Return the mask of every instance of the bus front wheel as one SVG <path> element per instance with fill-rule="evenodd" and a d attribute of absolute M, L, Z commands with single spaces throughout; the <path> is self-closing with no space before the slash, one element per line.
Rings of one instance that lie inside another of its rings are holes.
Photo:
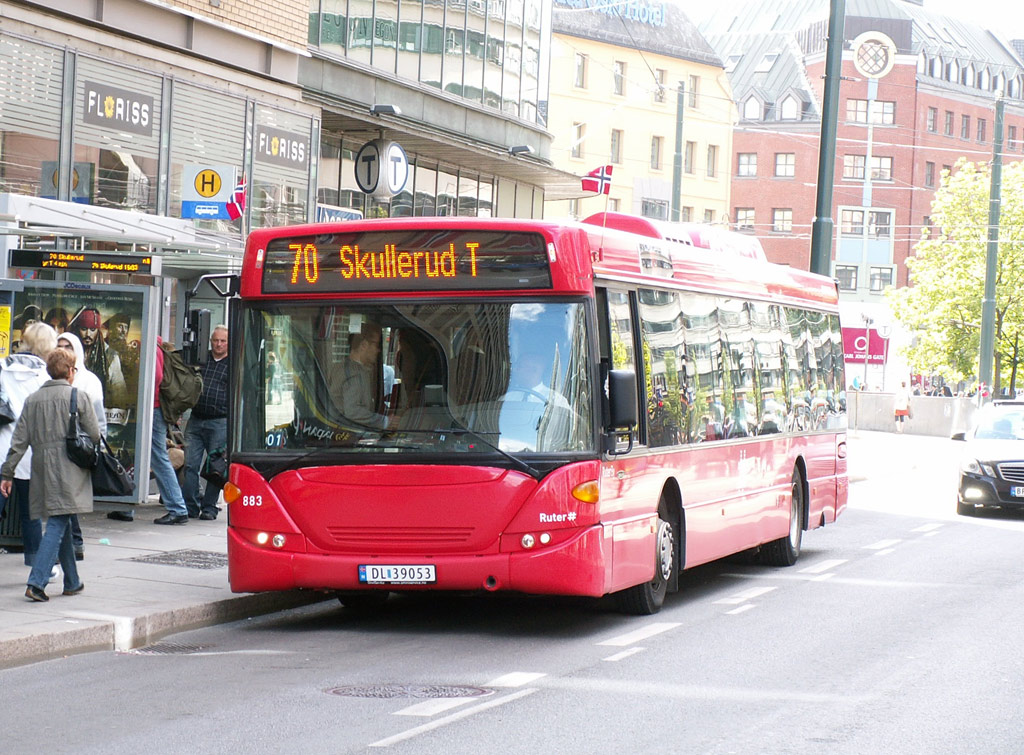
<path fill-rule="evenodd" d="M 659 504 L 657 530 L 655 542 L 655 572 L 652 580 L 623 590 L 616 594 L 618 605 L 623 612 L 634 615 L 650 615 L 658 612 L 662 606 L 669 587 L 673 582 L 678 565 L 676 555 L 676 534 L 668 513 L 668 505 L 664 497 Z"/>
<path fill-rule="evenodd" d="M 791 486 L 791 497 L 789 517 L 789 527 L 786 535 L 763 546 L 762 551 L 762 559 L 765 564 L 775 566 L 790 566 L 796 563 L 799 556 L 802 542 L 804 499 L 805 495 L 804 490 L 803 479 L 799 469 L 794 469 Z"/>

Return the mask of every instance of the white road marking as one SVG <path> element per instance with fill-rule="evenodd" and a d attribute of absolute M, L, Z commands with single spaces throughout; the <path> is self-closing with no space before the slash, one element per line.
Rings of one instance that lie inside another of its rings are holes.
<path fill-rule="evenodd" d="M 862 546 L 864 549 L 873 550 L 881 550 L 889 548 L 902 542 L 900 539 L 889 539 L 880 541 L 871 545 Z"/>
<path fill-rule="evenodd" d="M 828 559 L 799 570 L 801 573 L 816 574 L 822 573 L 847 562 L 847 559 Z"/>
<path fill-rule="evenodd" d="M 771 586 L 769 587 L 761 587 L 751 588 L 736 594 L 733 596 L 715 601 L 714 604 L 731 605 L 739 605 L 776 589 L 778 587 Z"/>
<path fill-rule="evenodd" d="M 912 532 L 920 532 L 924 533 L 931 532 L 940 528 L 944 526 L 944 523 L 931 523 L 922 525 L 912 530 Z"/>
<path fill-rule="evenodd" d="M 823 582 L 832 579 L 837 575 L 833 572 L 829 572 L 814 577 L 809 581 Z"/>
<path fill-rule="evenodd" d="M 653 623 L 629 633 L 600 642 L 595 643 L 600 646 L 626 646 L 678 627 L 681 623 Z"/>
<path fill-rule="evenodd" d="M 888 555 L 896 551 L 892 548 L 888 548 L 886 549 L 877 551 L 872 555 L 877 556 L 883 556 Z"/>
<path fill-rule="evenodd" d="M 726 612 L 727 615 L 735 615 L 743 613 L 756 607 L 754 604 L 750 604 L 748 603 L 732 610 Z"/>
<path fill-rule="evenodd" d="M 976 586 L 959 583 L 913 582 L 890 580 L 875 580 L 836 576 L 831 581 L 836 584 L 878 587 L 888 587 L 900 589 L 912 588 L 973 589 Z M 723 576 L 746 580 L 797 581 L 819 581 L 822 576 L 834 576 L 832 575 L 821 575 L 812 577 L 795 573 L 783 574 L 776 572 L 767 572 L 763 574 L 753 574 L 723 573 Z"/>
<path fill-rule="evenodd" d="M 923 537 L 931 537 L 935 536 L 940 533 L 936 531 L 930 531 L 923 534 Z"/>
<path fill-rule="evenodd" d="M 525 672 L 513 672 L 499 677 L 491 681 L 484 685 L 486 687 L 518 687 L 523 686 L 547 675 L 545 673 Z"/>
<path fill-rule="evenodd" d="M 425 701 L 408 707 L 395 712 L 394 715 L 415 716 L 429 717 L 479 699 L 471 697 L 462 697 L 458 698 L 445 698 Z"/>
<path fill-rule="evenodd" d="M 646 649 L 642 647 L 633 647 L 602 659 L 603 661 L 610 662 L 616 662 L 640 652 L 642 652 Z"/>
<path fill-rule="evenodd" d="M 540 691 L 535 688 L 526 688 L 502 697 L 490 700 L 454 713 L 446 717 L 434 720 L 401 733 L 370 744 L 369 747 L 385 747 L 414 738 L 420 734 L 428 732 L 446 725 L 463 719 L 474 714 L 508 703 Z"/>

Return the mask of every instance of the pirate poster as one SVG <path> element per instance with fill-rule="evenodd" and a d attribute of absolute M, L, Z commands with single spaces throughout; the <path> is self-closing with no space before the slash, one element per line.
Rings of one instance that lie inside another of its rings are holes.
<path fill-rule="evenodd" d="M 15 293 L 11 327 L 12 353 L 19 350 L 21 332 L 33 322 L 44 321 L 54 328 L 59 339 L 62 334 L 71 334 L 80 343 L 85 368 L 94 374 L 102 387 L 107 439 L 115 455 L 134 477 L 136 462 L 139 398 L 140 358 L 148 291 L 137 286 L 104 287 L 27 281 L 23 290 Z"/>

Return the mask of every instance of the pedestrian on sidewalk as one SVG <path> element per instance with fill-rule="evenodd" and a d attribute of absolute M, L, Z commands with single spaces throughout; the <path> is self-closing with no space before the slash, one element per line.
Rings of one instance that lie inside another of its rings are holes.
<path fill-rule="evenodd" d="M 0 393 L 8 402 L 16 419 L 0 428 L 0 458 L 6 458 L 11 445 L 17 421 L 20 417 L 27 398 L 38 390 L 49 379 L 45 358 L 57 347 L 57 332 L 45 322 L 37 321 L 26 326 L 21 335 L 19 352 L 4 359 L 0 371 Z M 30 449 L 24 456 L 12 474 L 14 498 L 20 514 L 24 564 L 32 567 L 42 537 L 41 519 L 30 516 L 30 484 L 32 454 Z M 10 492 L 0 491 L 6 505 Z"/>
<path fill-rule="evenodd" d="M 218 504 L 221 487 L 208 480 L 200 502 L 199 479 L 204 460 L 214 454 L 225 452 L 227 439 L 228 384 L 229 372 L 228 345 L 228 329 L 226 325 L 218 325 L 213 329 L 210 339 L 210 355 L 201 368 L 203 385 L 199 399 L 188 420 L 185 433 L 185 479 L 183 491 L 189 517 L 215 521 L 219 512 Z"/>
<path fill-rule="evenodd" d="M 75 387 L 88 398 L 93 407 L 101 435 L 105 436 L 107 431 L 103 389 L 102 383 L 97 375 L 85 367 L 84 350 L 80 339 L 75 335 L 69 332 L 62 332 L 57 339 L 57 347 L 74 354 L 76 371 L 75 376 Z M 84 540 L 79 520 L 77 515 L 72 515 L 71 521 L 73 542 L 76 560 L 84 560 Z"/>
<path fill-rule="evenodd" d="M 25 595 L 31 601 L 44 602 L 49 599 L 45 591 L 54 564 L 59 559 L 63 574 L 63 595 L 78 595 L 85 587 L 78 574 L 71 534 L 71 515 L 92 512 L 93 498 L 91 472 L 73 463 L 67 453 L 65 440 L 68 428 L 72 390 L 76 370 L 74 354 L 56 348 L 46 359 L 47 371 L 51 379 L 27 399 L 15 428 L 11 446 L 0 472 L 0 492 L 9 495 L 17 465 L 30 449 L 34 451 L 31 462 L 30 511 L 35 518 L 47 517 L 47 524 L 28 579 Z M 81 429 L 96 443 L 100 440 L 99 426 L 90 401 L 78 401 L 77 407 Z"/>
<path fill-rule="evenodd" d="M 910 394 L 907 388 L 907 383 L 903 381 L 900 388 L 896 391 L 894 399 L 894 414 L 897 432 L 903 434 L 905 421 L 909 417 L 910 411 Z"/>
<path fill-rule="evenodd" d="M 187 510 L 176 473 L 170 461 L 167 446 L 168 424 L 161 407 L 160 387 L 163 381 L 165 348 L 162 338 L 157 336 L 155 380 L 150 464 L 152 473 L 156 480 L 160 495 L 160 499 L 166 510 L 164 515 L 155 519 L 153 523 L 164 525 L 186 524 L 188 520 Z M 123 521 L 134 521 L 134 511 L 112 511 L 107 514 L 107 518 Z"/>

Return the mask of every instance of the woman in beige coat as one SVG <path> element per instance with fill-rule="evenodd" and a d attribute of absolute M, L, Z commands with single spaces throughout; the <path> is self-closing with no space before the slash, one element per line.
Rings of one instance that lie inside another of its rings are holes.
<path fill-rule="evenodd" d="M 48 517 L 46 528 L 29 577 L 25 595 L 29 600 L 43 602 L 49 599 L 44 590 L 58 555 L 64 576 L 64 595 L 77 595 L 85 588 L 78 575 L 71 533 L 71 515 L 93 511 L 91 472 L 72 463 L 67 453 L 65 441 L 70 415 L 70 402 L 75 371 L 75 358 L 73 353 L 58 348 L 47 356 L 47 371 L 52 379 L 28 397 L 15 428 L 10 450 L 0 472 L 0 493 L 9 494 L 16 466 L 31 445 L 32 450 L 30 500 L 31 517 Z M 83 394 L 78 396 L 77 405 L 81 428 L 97 443 L 101 437 L 91 401 Z"/>

